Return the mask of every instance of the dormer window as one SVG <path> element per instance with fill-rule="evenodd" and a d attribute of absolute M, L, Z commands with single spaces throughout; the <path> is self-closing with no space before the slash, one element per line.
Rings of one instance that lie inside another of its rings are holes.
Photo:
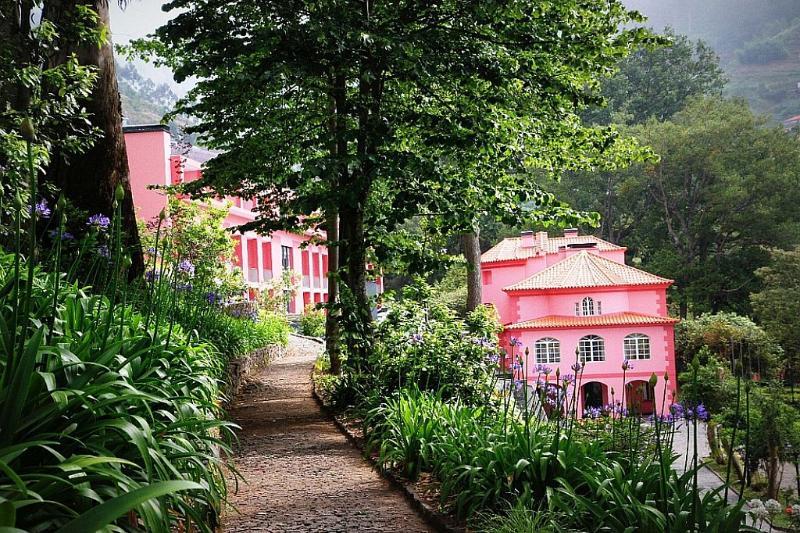
<path fill-rule="evenodd" d="M 583 316 L 589 316 L 594 315 L 594 300 L 590 297 L 585 297 L 581 303 L 581 311 Z"/>
<path fill-rule="evenodd" d="M 603 314 L 601 312 L 601 301 L 596 301 L 590 297 L 585 297 L 579 302 L 575 302 L 575 312 L 576 316 L 590 316 Z"/>

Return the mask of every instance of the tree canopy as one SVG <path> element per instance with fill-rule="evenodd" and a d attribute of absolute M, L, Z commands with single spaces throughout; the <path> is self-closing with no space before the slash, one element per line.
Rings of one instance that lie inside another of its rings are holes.
<path fill-rule="evenodd" d="M 506 173 L 506 161 L 551 172 L 590 164 L 616 143 L 614 130 L 583 127 L 576 112 L 597 99 L 598 79 L 611 72 L 622 57 L 651 39 L 646 29 L 618 29 L 641 18 L 617 0 L 600 3 L 584 0 L 447 1 L 438 3 L 395 1 L 376 3 L 348 0 L 274 0 L 257 3 L 175 0 L 164 6 L 180 13 L 138 49 L 155 53 L 174 70 L 179 80 L 195 75 L 199 82 L 177 109 L 199 119 L 192 131 L 223 154 L 211 161 L 195 192 L 204 187 L 259 199 L 260 216 L 251 226 L 260 230 L 293 229 L 325 221 L 328 228 L 339 218 L 339 236 L 331 243 L 341 254 L 338 271 L 353 304 L 348 332 L 365 340 L 369 334 L 364 265 L 369 247 L 380 247 L 381 239 L 414 214 L 443 212 L 445 221 L 472 223 L 475 197 L 483 205 L 522 205 L 529 201 L 544 211 L 556 202 L 535 185 L 531 173 Z M 445 171 L 467 153 L 472 161 L 493 162 L 497 175 Z M 350 347 L 364 355 L 364 347 L 351 338 Z M 508 187 L 510 178 L 523 186 Z"/>

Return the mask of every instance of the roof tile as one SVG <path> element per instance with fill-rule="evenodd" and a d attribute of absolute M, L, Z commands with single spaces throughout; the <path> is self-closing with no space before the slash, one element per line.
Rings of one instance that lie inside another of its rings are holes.
<path fill-rule="evenodd" d="M 544 290 L 558 288 L 570 288 L 645 285 L 659 285 L 670 284 L 672 281 L 586 251 L 582 251 L 542 270 L 520 282 L 505 287 L 504 291 L 529 290 Z"/>
<path fill-rule="evenodd" d="M 631 312 L 622 312 L 601 315 L 585 316 L 569 316 L 551 315 L 507 325 L 505 328 L 514 330 L 525 329 L 544 329 L 558 327 L 591 327 L 625 325 L 675 324 L 679 319 Z"/>
<path fill-rule="evenodd" d="M 481 262 L 486 263 L 527 259 L 545 253 L 557 253 L 559 249 L 567 246 L 594 243 L 599 250 L 620 250 L 624 248 L 594 236 L 587 235 L 559 237 L 548 237 L 544 249 L 539 246 L 538 242 L 533 246 L 523 248 L 521 237 L 506 238 L 482 255 Z"/>

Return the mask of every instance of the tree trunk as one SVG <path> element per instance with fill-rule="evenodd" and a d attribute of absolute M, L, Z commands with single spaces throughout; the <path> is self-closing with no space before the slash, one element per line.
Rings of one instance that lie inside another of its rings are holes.
<path fill-rule="evenodd" d="M 121 207 L 123 220 L 122 226 L 132 263 L 129 274 L 131 278 L 142 274 L 144 270 L 143 256 L 137 227 L 129 177 L 129 171 L 122 127 L 121 101 L 116 78 L 112 44 L 110 40 L 99 47 L 83 43 L 71 50 L 63 49 L 54 62 L 63 62 L 72 52 L 76 53 L 80 64 L 98 67 L 98 79 L 91 96 L 84 104 L 92 116 L 92 124 L 101 130 L 101 136 L 88 151 L 67 161 L 56 153 L 48 173 L 48 179 L 52 180 L 72 203 L 91 214 L 98 213 L 112 215 L 115 192 L 118 185 L 122 186 L 124 193 Z M 76 5 L 87 5 L 99 14 L 98 24 L 107 28 L 110 24 L 108 3 L 102 0 L 84 1 L 67 0 L 62 2 L 56 0 L 46 3 L 43 16 L 55 22 L 74 10 Z"/>
<path fill-rule="evenodd" d="M 339 311 L 337 307 L 338 297 L 339 251 L 338 212 L 334 209 L 330 209 L 326 217 L 328 248 L 328 308 L 325 325 L 326 347 L 329 357 L 331 374 L 338 375 L 341 371 L 341 360 L 339 346 Z"/>
<path fill-rule="evenodd" d="M 464 256 L 467 264 L 467 294 L 466 311 L 470 312 L 477 308 L 481 304 L 482 298 L 482 289 L 480 263 L 480 259 L 479 228 L 476 227 L 474 231 L 470 233 L 466 233 L 462 235 L 462 244 Z"/>
<path fill-rule="evenodd" d="M 778 479 L 779 466 L 780 466 L 778 445 L 770 444 L 768 445 L 769 455 L 766 468 L 768 480 L 767 491 L 767 498 L 773 499 L 777 499 L 780 486 Z"/>
<path fill-rule="evenodd" d="M 340 213 L 340 239 L 344 245 L 340 250 L 340 263 L 344 268 L 342 280 L 347 290 L 347 295 L 339 295 L 344 307 L 341 318 L 344 330 L 348 333 L 345 339 L 348 352 L 348 366 L 358 370 L 362 369 L 371 348 L 371 336 L 372 320 L 366 288 L 366 246 L 364 228 L 364 212 L 359 206 L 352 208 L 341 208 Z"/>

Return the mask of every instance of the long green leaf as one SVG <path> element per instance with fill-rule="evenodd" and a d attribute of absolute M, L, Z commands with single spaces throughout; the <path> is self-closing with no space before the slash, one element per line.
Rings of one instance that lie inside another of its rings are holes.
<path fill-rule="evenodd" d="M 165 481 L 138 488 L 128 493 L 114 498 L 84 513 L 61 528 L 57 533 L 89 533 L 97 531 L 115 520 L 128 511 L 149 500 L 173 493 L 185 490 L 202 490 L 203 488 L 200 484 L 188 481 Z"/>

